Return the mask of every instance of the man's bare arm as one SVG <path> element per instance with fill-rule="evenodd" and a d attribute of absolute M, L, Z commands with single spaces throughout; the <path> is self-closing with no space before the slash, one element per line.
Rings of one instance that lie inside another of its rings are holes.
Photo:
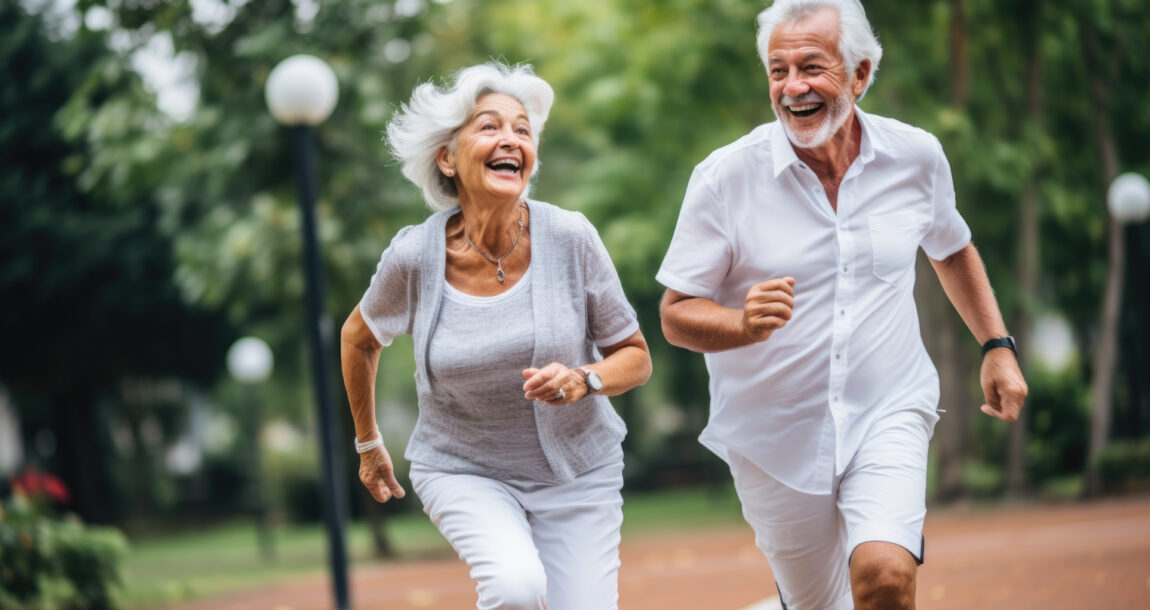
<path fill-rule="evenodd" d="M 982 260 L 972 243 L 942 261 L 931 260 L 945 293 L 980 345 L 990 339 L 1007 335 L 1007 330 L 989 282 Z M 988 415 L 1010 422 L 1018 420 L 1028 389 L 1014 354 L 1002 348 L 989 351 L 983 359 L 980 375 L 980 380 L 986 401 L 980 409 Z"/>
<path fill-rule="evenodd" d="M 708 298 L 694 297 L 667 288 L 660 306 L 663 334 L 671 344 L 694 351 L 706 353 L 718 352 L 745 346 L 768 339 L 772 333 L 782 327 L 791 319 L 794 304 L 793 293 L 794 279 L 789 277 L 769 280 L 755 285 L 748 292 L 743 309 L 725 307 Z"/>

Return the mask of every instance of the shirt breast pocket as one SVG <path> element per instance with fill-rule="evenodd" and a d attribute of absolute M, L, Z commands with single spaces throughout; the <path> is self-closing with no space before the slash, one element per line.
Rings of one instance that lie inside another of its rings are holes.
<path fill-rule="evenodd" d="M 903 212 L 877 215 L 871 215 L 868 219 L 872 249 L 873 265 L 873 274 L 882 281 L 895 286 L 906 276 L 913 266 L 917 249 L 921 238 L 924 222 L 921 215 Z"/>

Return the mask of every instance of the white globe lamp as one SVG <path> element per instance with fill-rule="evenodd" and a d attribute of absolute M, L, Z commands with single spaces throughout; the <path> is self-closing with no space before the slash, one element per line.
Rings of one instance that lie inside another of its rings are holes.
<path fill-rule="evenodd" d="M 266 342 L 259 338 L 249 336 L 237 340 L 229 349 L 227 355 L 227 366 L 230 374 L 237 380 L 245 383 L 260 382 L 266 380 L 272 371 L 274 360 L 272 352 Z"/>
<path fill-rule="evenodd" d="M 274 559 L 274 544 L 268 519 L 268 506 L 264 488 L 260 446 L 260 432 L 262 428 L 262 406 L 256 395 L 255 384 L 265 381 L 273 369 L 273 354 L 267 343 L 258 337 L 249 336 L 237 340 L 229 349 L 227 355 L 227 366 L 232 377 L 245 385 L 248 405 L 243 421 L 248 441 L 246 445 L 249 452 L 247 456 L 254 501 L 253 506 L 260 551 L 265 561 Z"/>
<path fill-rule="evenodd" d="M 327 119 L 335 108 L 338 100 L 338 82 L 335 74 L 325 61 L 311 55 L 294 55 L 283 60 L 273 68 L 269 75 L 265 88 L 265 99 L 271 113 L 276 120 L 283 124 L 291 126 L 300 125 L 315 126 Z"/>
<path fill-rule="evenodd" d="M 1076 352 L 1076 346 L 1072 328 L 1065 317 L 1059 314 L 1049 313 L 1041 316 L 1035 321 L 1031 335 L 1031 345 L 1029 351 L 1033 356 L 1047 371 L 1058 373 L 1065 371 L 1070 365 Z"/>
<path fill-rule="evenodd" d="M 1150 214 L 1150 184 L 1144 176 L 1131 172 L 1120 175 L 1113 180 L 1108 190 L 1107 201 L 1109 211 L 1116 221 L 1123 224 L 1143 222 Z"/>

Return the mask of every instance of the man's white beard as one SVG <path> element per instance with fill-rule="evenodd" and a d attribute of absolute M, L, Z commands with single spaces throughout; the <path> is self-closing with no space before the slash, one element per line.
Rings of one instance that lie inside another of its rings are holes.
<path fill-rule="evenodd" d="M 842 93 L 831 102 L 825 102 L 818 94 L 809 93 L 798 98 L 789 98 L 785 96 L 778 102 L 772 101 L 772 108 L 779 119 L 789 140 L 796 146 L 800 148 L 816 148 L 826 143 L 845 123 L 853 108 L 853 101 L 849 89 L 844 89 Z M 786 106 L 794 104 L 797 100 L 822 102 L 826 105 L 827 115 L 823 122 L 815 129 L 801 132 L 794 130 L 786 119 L 784 113 L 790 113 Z M 808 100 L 809 94 L 814 96 Z"/>

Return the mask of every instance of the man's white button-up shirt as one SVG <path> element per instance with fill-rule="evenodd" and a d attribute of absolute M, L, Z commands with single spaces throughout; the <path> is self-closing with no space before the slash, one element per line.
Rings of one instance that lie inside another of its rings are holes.
<path fill-rule="evenodd" d="M 834 478 L 849 462 L 873 420 L 898 410 L 918 410 L 933 423 L 938 399 L 938 376 L 923 346 L 913 296 L 916 249 L 939 261 L 968 245 L 970 230 L 956 209 L 951 171 L 938 140 L 926 131 L 854 109 L 863 129 L 860 153 L 841 180 L 835 213 L 814 172 L 799 160 L 779 123 L 773 121 L 709 155 L 692 173 L 672 241 L 656 279 L 679 293 L 707 298 L 727 307 L 742 309 L 747 292 L 755 283 L 788 276 L 795 278 L 793 318 L 765 342 L 704 356 L 710 376 L 711 411 L 700 441 L 725 460 L 733 450 L 785 484 L 804 493 L 830 494 Z"/>

